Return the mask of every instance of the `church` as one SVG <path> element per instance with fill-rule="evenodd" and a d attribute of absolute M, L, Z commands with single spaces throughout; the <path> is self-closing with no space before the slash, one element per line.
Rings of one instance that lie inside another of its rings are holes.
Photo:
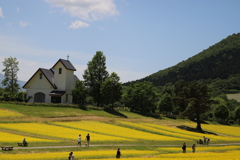
<path fill-rule="evenodd" d="M 75 68 L 69 60 L 59 59 L 53 66 L 53 67 L 49 69 L 39 68 L 33 75 L 26 83 L 23 87 L 26 91 L 27 99 L 29 99 L 28 103 L 29 102 L 44 103 L 72 103 L 73 98 L 71 93 L 73 88 L 76 81 L 80 79 L 75 75 L 74 74 Z"/>

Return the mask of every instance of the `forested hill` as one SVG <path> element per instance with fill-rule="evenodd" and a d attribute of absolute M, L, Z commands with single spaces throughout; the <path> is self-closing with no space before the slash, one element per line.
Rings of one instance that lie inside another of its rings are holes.
<path fill-rule="evenodd" d="M 161 70 L 155 73 L 137 81 L 149 81 L 153 82 L 155 86 L 162 86 L 168 83 L 173 83 L 181 79 L 187 81 L 199 80 L 204 79 L 216 79 L 218 78 L 223 79 L 227 79 L 229 76 L 240 73 L 240 33 L 234 34 L 222 40 L 221 41 L 196 55 L 171 67 L 164 70 Z"/>

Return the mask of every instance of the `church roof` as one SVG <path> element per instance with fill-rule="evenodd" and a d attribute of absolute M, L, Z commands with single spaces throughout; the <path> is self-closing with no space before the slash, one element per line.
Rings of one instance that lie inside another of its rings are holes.
<path fill-rule="evenodd" d="M 48 81 L 52 86 L 54 89 L 57 89 L 57 87 L 54 83 L 54 72 L 53 74 L 52 70 L 41 68 L 39 68 L 34 74 L 25 84 L 22 88 L 25 88 L 29 81 L 31 81 L 32 78 L 36 75 L 38 71 L 41 71 Z"/>
<path fill-rule="evenodd" d="M 60 62 L 63 64 L 66 69 L 76 71 L 76 69 L 75 68 L 69 60 L 59 59 L 52 68 L 53 68 Z"/>

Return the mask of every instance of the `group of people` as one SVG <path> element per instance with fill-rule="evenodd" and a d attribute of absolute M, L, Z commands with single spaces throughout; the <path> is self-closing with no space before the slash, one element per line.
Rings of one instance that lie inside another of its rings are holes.
<path fill-rule="evenodd" d="M 198 139 L 200 140 L 196 142 L 199 144 L 201 144 L 208 145 L 210 141 L 210 139 L 204 136 L 203 135 L 203 141 L 202 139 Z"/>
<path fill-rule="evenodd" d="M 182 146 L 183 153 L 186 153 L 186 143 L 184 142 Z M 192 152 L 195 153 L 196 145 L 194 143 L 192 146 Z"/>
<path fill-rule="evenodd" d="M 88 133 L 85 139 L 86 141 L 86 146 L 89 147 L 90 141 L 90 137 L 89 133 Z M 79 133 L 77 146 L 80 146 L 81 148 L 81 143 L 82 139 L 80 134 Z"/>
<path fill-rule="evenodd" d="M 200 140 L 196 142 L 199 144 L 201 144 L 208 145 L 210 141 L 210 139 L 204 136 L 203 135 L 203 141 L 202 139 L 198 139 Z M 186 153 L 186 145 L 184 142 L 182 146 L 183 153 Z M 197 144 L 193 144 L 192 147 L 192 152 L 195 153 L 196 145 Z"/>

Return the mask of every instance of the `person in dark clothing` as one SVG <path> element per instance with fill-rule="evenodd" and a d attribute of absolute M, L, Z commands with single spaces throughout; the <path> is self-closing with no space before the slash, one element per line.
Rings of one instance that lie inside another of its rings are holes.
<path fill-rule="evenodd" d="M 120 158 L 121 154 L 120 148 L 119 147 L 116 154 L 116 158 Z"/>
<path fill-rule="evenodd" d="M 183 153 L 186 153 L 186 146 L 185 141 L 182 146 Z"/>
<path fill-rule="evenodd" d="M 195 153 L 196 145 L 194 143 L 192 146 L 192 152 Z"/>
<path fill-rule="evenodd" d="M 90 138 L 89 132 L 86 137 L 86 146 L 88 146 L 89 148 Z"/>

